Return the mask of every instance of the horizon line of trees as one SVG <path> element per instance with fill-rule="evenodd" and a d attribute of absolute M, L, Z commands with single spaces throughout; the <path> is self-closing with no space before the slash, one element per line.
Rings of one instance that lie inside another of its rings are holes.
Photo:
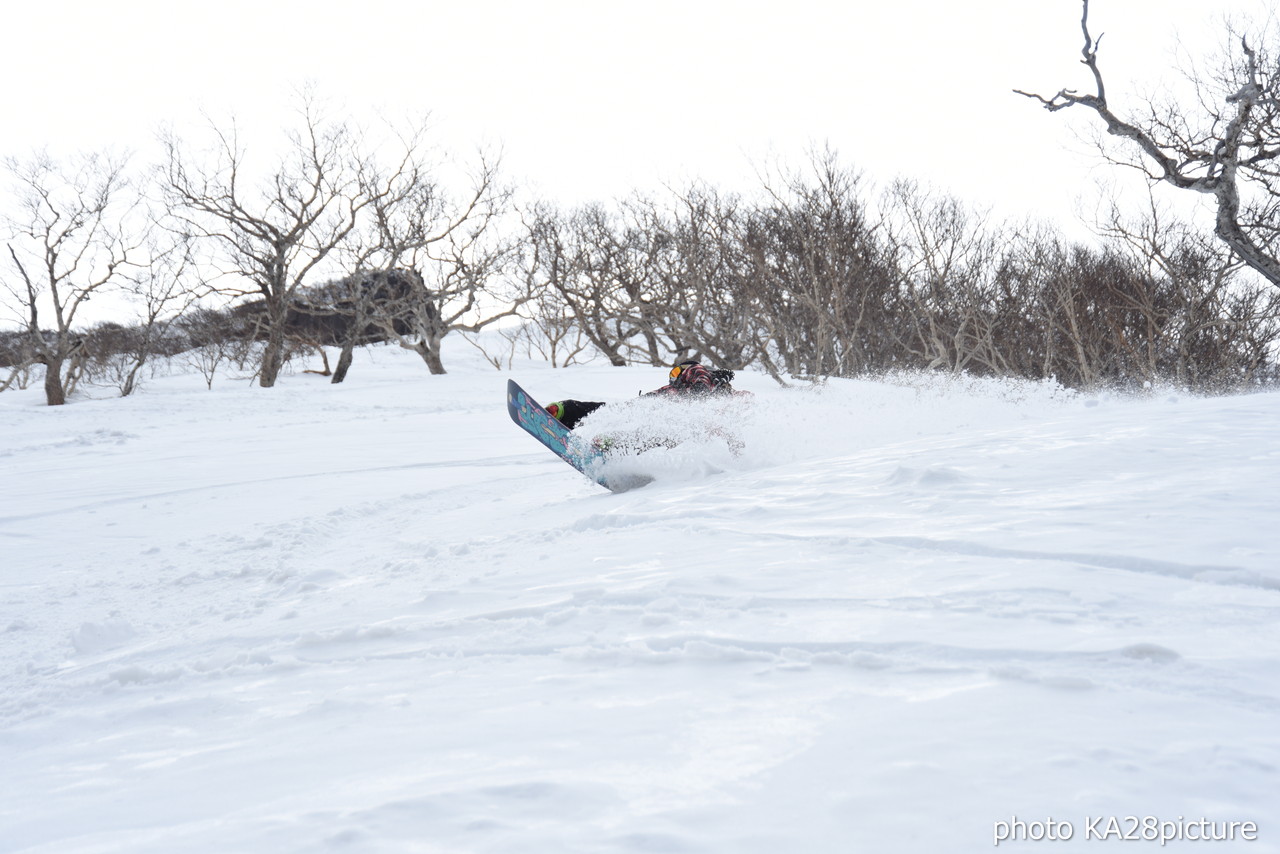
<path fill-rule="evenodd" d="M 489 235 L 484 252 L 439 252 L 428 262 L 361 270 L 313 284 L 299 278 L 277 307 L 267 294 L 243 291 L 230 304 L 210 305 L 208 280 L 193 273 L 190 249 L 145 281 L 163 284 L 137 323 L 67 327 L 70 345 L 62 364 L 63 399 L 83 381 L 132 392 L 152 359 L 181 355 L 211 383 L 220 367 L 261 380 L 298 356 L 318 357 L 334 383 L 345 379 L 356 347 L 383 342 L 415 351 L 432 374 L 445 372 L 439 345 L 450 332 L 480 330 L 502 317 L 519 320 L 490 338 L 487 355 L 497 368 L 520 352 L 561 366 L 600 357 L 614 364 L 667 364 L 693 355 L 733 369 L 757 367 L 782 382 L 919 369 L 1056 381 L 1067 387 L 1136 389 L 1167 382 L 1192 390 L 1219 392 L 1274 385 L 1280 380 L 1280 291 L 1255 280 L 1227 247 L 1152 206 L 1136 217 L 1113 210 L 1096 247 L 1069 242 L 1047 225 L 1023 226 L 993 220 L 953 198 L 902 179 L 878 191 L 827 151 L 802 170 L 778 176 L 751 198 L 699 184 L 660 198 L 642 195 L 566 209 L 542 201 L 519 207 L 519 225 L 501 236 Z M 0 389 L 30 384 L 41 348 L 58 348 L 57 330 L 44 330 L 33 348 L 29 328 L 0 333 Z M 490 219 L 512 213 L 512 209 L 488 209 Z M 325 347 L 339 351 L 332 367 Z"/>

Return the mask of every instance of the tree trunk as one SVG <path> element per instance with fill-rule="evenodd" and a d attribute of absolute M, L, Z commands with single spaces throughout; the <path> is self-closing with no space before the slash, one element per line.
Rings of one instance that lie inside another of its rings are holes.
<path fill-rule="evenodd" d="M 343 382 L 353 360 L 354 342 L 352 338 L 344 342 L 331 381 L 332 385 Z"/>
<path fill-rule="evenodd" d="M 134 367 L 129 372 L 121 386 L 121 397 L 127 397 L 131 395 L 136 388 L 137 382 L 137 376 L 142 367 L 142 363 L 135 363 Z"/>
<path fill-rule="evenodd" d="M 66 397 L 61 375 L 63 363 L 62 359 L 47 358 L 45 362 L 46 370 L 44 386 L 48 406 L 65 405 Z"/>
<path fill-rule="evenodd" d="M 265 389 L 273 387 L 283 366 L 285 342 L 284 335 L 284 319 L 271 317 L 266 345 L 263 353 L 259 377 L 259 385 Z"/>
<path fill-rule="evenodd" d="M 423 358 L 432 375 L 445 375 L 446 371 L 441 360 L 440 341 L 432 341 L 424 339 L 412 348 Z"/>

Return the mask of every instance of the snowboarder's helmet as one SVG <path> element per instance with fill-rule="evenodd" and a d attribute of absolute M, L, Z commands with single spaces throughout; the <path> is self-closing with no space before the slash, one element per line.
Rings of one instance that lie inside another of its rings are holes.
<path fill-rule="evenodd" d="M 687 360 L 672 367 L 669 376 L 670 382 L 674 384 L 678 384 L 682 375 L 684 375 L 688 369 L 694 366 L 702 367 L 697 360 Z"/>

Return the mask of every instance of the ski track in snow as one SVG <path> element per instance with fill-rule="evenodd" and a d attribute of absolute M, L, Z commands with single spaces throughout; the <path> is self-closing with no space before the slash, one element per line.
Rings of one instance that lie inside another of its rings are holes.
<path fill-rule="evenodd" d="M 370 350 L 340 388 L 300 375 L 267 392 L 228 383 L 208 393 L 194 377 L 156 380 L 136 397 L 43 409 L 31 391 L 1 395 L 0 752 L 0 852 L 180 851 L 711 852 L 975 851 L 990 848 L 995 820 L 1072 820 L 1077 839 L 1047 846 L 1081 850 L 1087 815 L 1256 821 L 1261 833 L 1246 851 L 1280 851 L 1280 565 L 1276 544 L 1280 395 L 1132 400 L 1071 395 L 1045 385 L 912 378 L 782 391 L 760 376 L 740 378 L 757 396 L 729 413 L 746 450 L 737 458 L 721 444 L 648 453 L 637 463 L 660 475 L 651 487 L 610 496 L 557 460 L 506 420 L 502 375 L 455 351 L 448 377 L 430 377 L 401 354 Z M 529 363 L 511 371 L 534 395 L 619 400 L 660 382 L 649 369 L 581 368 L 557 371 Z M 608 406 L 591 427 L 607 433 L 644 408 Z M 707 413 L 662 425 L 694 434 Z"/>

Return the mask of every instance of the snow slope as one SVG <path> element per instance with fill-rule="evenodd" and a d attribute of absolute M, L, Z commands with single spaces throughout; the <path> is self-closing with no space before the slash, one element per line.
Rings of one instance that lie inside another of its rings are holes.
<path fill-rule="evenodd" d="M 1076 395 L 1043 385 L 909 378 L 784 391 L 762 376 L 739 377 L 755 398 L 720 415 L 747 444 L 739 458 L 720 445 L 650 454 L 656 484 L 611 496 L 553 457 L 507 420 L 503 392 L 509 374 L 537 397 L 624 400 L 663 381 L 654 369 L 488 367 L 464 345 L 446 352 L 451 375 L 431 378 L 409 354 L 378 348 L 362 354 L 344 386 L 297 374 L 270 391 L 226 381 L 207 392 L 198 377 L 156 379 L 135 397 L 44 408 L 36 391 L 0 396 L 0 852 L 937 852 L 991 850 L 998 822 L 1071 822 L 1070 842 L 1004 842 L 999 850 L 1111 850 L 1119 840 L 1086 839 L 1086 823 L 1099 817 L 1256 823 L 1256 841 L 1137 843 L 1139 849 L 1280 851 L 1280 394 L 1204 399 L 1162 393 L 1143 400 Z M 587 426 L 615 430 L 629 407 L 611 406 Z"/>

